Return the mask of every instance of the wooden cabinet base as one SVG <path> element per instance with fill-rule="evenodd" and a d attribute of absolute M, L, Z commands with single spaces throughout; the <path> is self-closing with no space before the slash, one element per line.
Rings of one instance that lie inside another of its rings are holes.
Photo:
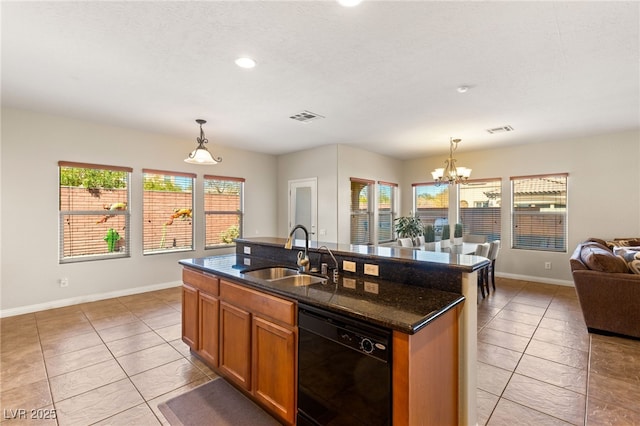
<path fill-rule="evenodd" d="M 415 334 L 411 335 L 398 332 L 393 332 L 393 425 L 458 425 L 458 328 L 457 309 L 451 309 Z"/>

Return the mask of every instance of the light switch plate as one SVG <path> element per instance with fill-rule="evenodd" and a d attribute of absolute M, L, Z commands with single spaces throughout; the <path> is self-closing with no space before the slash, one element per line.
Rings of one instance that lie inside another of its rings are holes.
<path fill-rule="evenodd" d="M 343 260 L 343 270 L 346 271 L 351 272 L 355 272 L 356 270 L 356 264 L 355 262 Z"/>

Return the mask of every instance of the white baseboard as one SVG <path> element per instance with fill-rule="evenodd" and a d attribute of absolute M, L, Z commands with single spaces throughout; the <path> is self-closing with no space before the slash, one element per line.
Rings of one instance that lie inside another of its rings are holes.
<path fill-rule="evenodd" d="M 175 287 L 182 285 L 181 281 L 170 282 L 126 289 L 106 293 L 94 294 L 52 301 L 39 304 L 31 305 L 8 309 L 0 310 L 0 318 L 36 312 L 44 310 L 64 307 L 78 304 L 91 302 L 113 298 L 126 296 Z"/>
<path fill-rule="evenodd" d="M 501 277 L 511 279 L 529 281 L 550 284 L 565 286 L 574 287 L 574 284 L 572 280 L 564 280 L 548 278 L 515 274 L 501 273 L 496 272 L 495 277 Z"/>

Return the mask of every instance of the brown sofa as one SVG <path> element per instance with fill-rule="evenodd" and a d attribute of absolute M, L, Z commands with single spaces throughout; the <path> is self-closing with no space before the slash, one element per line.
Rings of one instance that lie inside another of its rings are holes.
<path fill-rule="evenodd" d="M 621 256 L 617 256 L 609 243 L 599 240 L 593 239 L 579 244 L 570 258 L 570 264 L 575 287 L 586 325 L 590 332 L 601 333 L 611 333 L 640 338 L 640 275 L 632 272 L 629 268 L 628 264 Z"/>

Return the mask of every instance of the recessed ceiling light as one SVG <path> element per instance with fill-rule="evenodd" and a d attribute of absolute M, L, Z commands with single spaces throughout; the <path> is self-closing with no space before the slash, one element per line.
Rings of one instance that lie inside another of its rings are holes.
<path fill-rule="evenodd" d="M 235 60 L 236 65 L 240 67 L 249 69 L 254 67 L 256 66 L 256 62 L 252 59 L 247 57 L 240 57 Z"/>
<path fill-rule="evenodd" d="M 337 0 L 339 4 L 345 7 L 353 7 L 358 5 L 363 1 L 361 0 Z"/>
<path fill-rule="evenodd" d="M 457 92 L 460 93 L 466 93 L 469 89 L 469 87 L 464 85 L 457 87 Z"/>

